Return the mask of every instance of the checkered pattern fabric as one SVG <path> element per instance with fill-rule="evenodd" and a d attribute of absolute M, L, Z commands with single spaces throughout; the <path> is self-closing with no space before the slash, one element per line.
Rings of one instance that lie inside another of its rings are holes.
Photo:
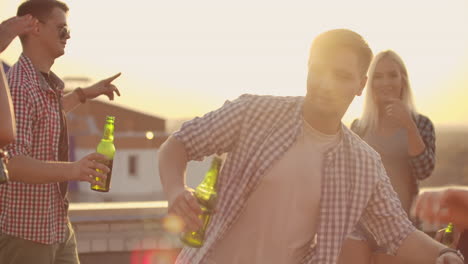
<path fill-rule="evenodd" d="M 186 264 L 194 264 L 203 263 L 216 242 L 222 238 L 239 216 L 249 197 L 261 180 L 265 173 L 291 146 L 301 131 L 303 97 L 284 97 L 244 95 L 231 102 L 227 102 L 219 109 L 185 123 L 173 136 L 183 143 L 190 160 L 201 160 L 206 156 L 228 152 L 228 156 L 218 180 L 218 199 L 217 210 L 208 229 L 204 246 L 200 249 L 184 248 L 178 258 L 177 263 Z M 325 154 L 322 181 L 320 209 L 316 240 L 301 262 L 323 264 L 336 263 L 342 242 L 358 223 L 365 225 L 390 252 L 396 252 L 402 241 L 414 228 L 404 212 L 381 163 L 379 155 L 342 124 L 342 134 L 341 141 Z"/>
<path fill-rule="evenodd" d="M 423 153 L 414 157 L 409 157 L 408 161 L 411 167 L 414 183 L 415 187 L 419 185 L 419 180 L 422 180 L 430 176 L 434 169 L 435 165 L 435 134 L 434 127 L 430 119 L 423 115 L 417 114 L 415 119 L 416 125 L 426 147 Z M 352 238 L 360 240 L 365 240 L 370 241 L 371 246 L 380 249 L 374 240 L 371 234 L 368 233 L 362 226 L 358 226 L 356 230 L 352 234 Z M 358 134 L 362 138 L 366 130 L 365 128 L 359 126 L 359 119 L 355 119 L 351 125 L 351 130 Z M 415 193 L 419 192 L 419 188 L 417 188 Z"/>
<path fill-rule="evenodd" d="M 19 155 L 28 156 L 38 160 L 49 161 L 58 161 L 58 156 L 60 129 L 60 115 L 57 94 L 51 89 L 44 78 L 34 67 L 30 59 L 23 54 L 18 61 L 9 71 L 7 75 L 16 117 L 17 131 L 17 140 L 12 144 L 8 145 L 6 149 L 12 157 Z M 17 182 L 10 182 L 0 186 L 0 232 L 9 235 L 45 244 L 64 242 L 65 237 L 67 218 L 67 201 L 61 196 L 58 183 L 46 184 L 28 184 Z M 53 79 L 58 82 L 61 96 L 63 96 L 63 82 L 56 76 L 52 74 Z"/>
<path fill-rule="evenodd" d="M 416 122 L 417 127 L 426 147 L 424 152 L 417 156 L 410 159 L 410 162 L 413 173 L 412 173 L 418 180 L 422 180 L 430 176 L 434 169 L 436 160 L 435 159 L 435 132 L 434 127 L 430 119 L 423 115 L 418 115 Z"/>

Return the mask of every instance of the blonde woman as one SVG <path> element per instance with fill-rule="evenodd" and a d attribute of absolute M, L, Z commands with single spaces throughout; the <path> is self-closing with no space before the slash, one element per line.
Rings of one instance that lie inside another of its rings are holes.
<path fill-rule="evenodd" d="M 387 50 L 376 55 L 369 69 L 369 78 L 363 114 L 361 118 L 353 121 L 351 129 L 377 151 L 381 157 L 388 176 L 404 210 L 409 214 L 411 203 L 418 193 L 418 182 L 430 176 L 434 168 L 435 162 L 435 134 L 433 125 L 429 118 L 418 113 L 415 109 L 408 73 L 405 64 L 398 54 L 391 50 Z M 372 258 L 375 263 L 403 263 L 394 257 L 380 252 L 377 241 L 373 241 L 372 235 L 362 229 L 353 233 L 346 241 L 343 248 L 340 263 L 350 263 L 349 259 L 353 259 L 353 263 L 368 263 Z M 377 251 L 373 255 L 371 251 Z"/>

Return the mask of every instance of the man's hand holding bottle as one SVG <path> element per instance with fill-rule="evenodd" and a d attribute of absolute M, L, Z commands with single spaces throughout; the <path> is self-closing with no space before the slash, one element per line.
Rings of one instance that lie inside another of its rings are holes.
<path fill-rule="evenodd" d="M 168 198 L 169 207 L 168 208 L 168 212 L 181 218 L 181 219 L 185 224 L 185 231 L 193 231 L 197 230 L 201 228 L 203 224 L 199 216 L 202 212 L 201 208 L 194 194 L 195 190 L 189 187 L 185 187 L 178 190 L 174 190 L 172 196 Z"/>

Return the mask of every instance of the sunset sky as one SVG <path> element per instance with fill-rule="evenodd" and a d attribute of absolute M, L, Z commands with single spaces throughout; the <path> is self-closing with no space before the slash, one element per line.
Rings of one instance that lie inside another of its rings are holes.
<path fill-rule="evenodd" d="M 284 95 L 305 95 L 306 65 L 309 45 L 315 36 L 323 31 L 335 28 L 351 28 L 365 37 L 375 53 L 387 49 L 394 49 L 406 61 L 415 95 L 417 108 L 439 125 L 468 125 L 468 0 L 426 1 L 395 0 L 391 1 L 366 0 L 338 1 L 261 1 L 247 0 L 225 1 L 188 1 L 134 0 L 130 1 L 92 0 L 65 1 L 70 7 L 68 23 L 71 29 L 71 36 L 64 56 L 56 60 L 53 70 L 61 77 L 73 77 L 84 76 L 96 81 L 122 71 L 122 75 L 116 82 L 122 93 L 116 104 L 169 119 L 185 118 L 203 114 L 222 105 L 226 99 L 233 99 L 244 93 Z M 23 1 L 9 0 L 0 0 L 0 17 L 2 21 L 14 15 L 17 7 Z M 16 61 L 22 49 L 17 39 L 8 50 L 0 55 L 1 59 L 11 64 Z M 345 123 L 360 115 L 363 99 L 357 98 L 345 118 Z"/>

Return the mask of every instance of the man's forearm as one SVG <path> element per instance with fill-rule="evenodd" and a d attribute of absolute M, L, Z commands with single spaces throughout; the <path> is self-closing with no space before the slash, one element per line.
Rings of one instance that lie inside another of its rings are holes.
<path fill-rule="evenodd" d="M 408 263 L 420 264 L 435 263 L 440 251 L 446 247 L 433 239 L 424 233 L 418 230 L 417 230 L 412 233 L 405 239 L 400 247 L 397 252 L 397 256 L 404 258 Z"/>
<path fill-rule="evenodd" d="M 0 53 L 4 51 L 6 49 L 16 36 L 13 32 L 7 32 L 7 28 L 5 27 L 0 27 Z"/>
<path fill-rule="evenodd" d="M 72 174 L 72 163 L 68 162 L 64 162 L 42 161 L 31 158 L 26 156 L 18 155 L 11 158 L 7 166 L 9 172 L 10 180 L 15 181 L 33 184 L 43 184 L 47 183 L 62 182 L 70 179 L 66 176 Z"/>
<path fill-rule="evenodd" d="M 80 105 L 80 102 L 78 94 L 77 94 L 76 90 L 74 90 L 64 95 L 62 99 L 62 103 L 64 111 L 67 112 L 71 111 L 79 105 Z"/>
<path fill-rule="evenodd" d="M 171 136 L 167 140 L 161 147 L 159 153 L 159 170 L 161 182 L 165 193 L 168 199 L 170 194 L 185 187 L 185 174 L 187 163 L 187 156 L 184 145 L 179 141 L 175 138 Z"/>

